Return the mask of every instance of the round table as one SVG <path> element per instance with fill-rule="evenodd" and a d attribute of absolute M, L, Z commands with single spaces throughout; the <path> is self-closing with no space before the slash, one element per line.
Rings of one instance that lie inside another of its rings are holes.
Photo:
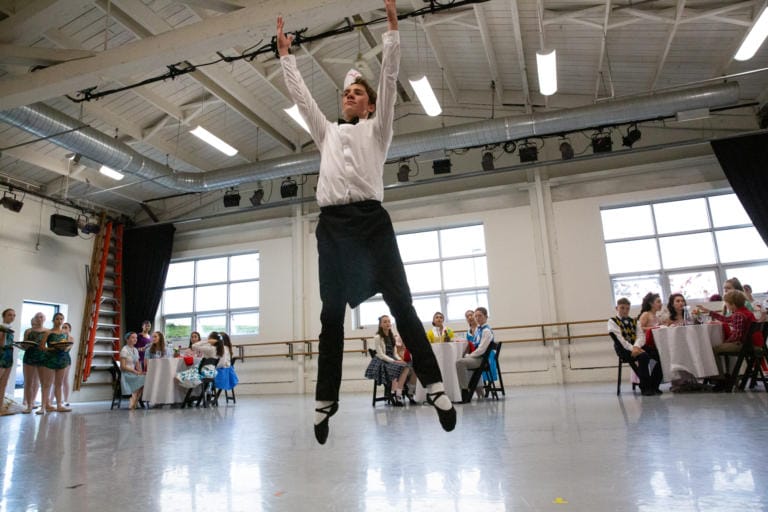
<path fill-rule="evenodd" d="M 459 385 L 456 368 L 456 361 L 462 358 L 467 348 L 468 343 L 465 341 L 455 341 L 453 342 L 434 343 L 430 345 L 437 360 L 443 379 L 446 395 L 453 401 L 461 401 L 461 389 Z M 419 381 L 417 385 L 414 395 L 415 400 L 421 402 L 426 399 L 426 391 Z"/>
<path fill-rule="evenodd" d="M 146 376 L 142 400 L 150 402 L 152 404 L 168 404 L 181 403 L 186 395 L 187 389 L 180 387 L 175 380 L 176 373 L 185 370 L 190 367 L 185 363 L 183 358 L 161 358 L 159 359 L 149 359 L 147 362 L 148 366 Z M 193 364 L 200 363 L 198 358 Z"/>
<path fill-rule="evenodd" d="M 652 330 L 654 342 L 658 350 L 665 382 L 673 379 L 675 374 L 683 372 L 689 373 L 698 378 L 702 378 L 718 374 L 713 348 L 723 342 L 723 327 L 718 323 L 657 328 Z"/>

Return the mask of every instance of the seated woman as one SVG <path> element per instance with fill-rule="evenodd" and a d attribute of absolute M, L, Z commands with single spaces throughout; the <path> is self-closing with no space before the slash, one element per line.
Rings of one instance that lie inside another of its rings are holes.
<path fill-rule="evenodd" d="M 674 293 L 670 295 L 666 313 L 662 318 L 662 323 L 667 326 L 680 326 L 685 324 L 684 312 L 687 304 L 683 295 L 679 293 Z"/>
<path fill-rule="evenodd" d="M 432 324 L 433 326 L 431 330 L 426 331 L 427 337 L 430 343 L 451 342 L 454 334 L 452 329 L 444 327 L 444 315 L 440 312 L 436 312 L 433 316 Z"/>
<path fill-rule="evenodd" d="M 199 332 L 195 331 L 193 331 L 190 335 L 189 341 L 188 350 L 192 350 L 193 345 L 201 341 L 201 336 Z"/>
<path fill-rule="evenodd" d="M 204 358 L 219 358 L 221 360 L 224 356 L 224 340 L 221 332 L 212 331 L 206 340 L 200 341 L 192 345 L 192 350 L 197 354 Z"/>
<path fill-rule="evenodd" d="M 376 380 L 377 384 L 384 384 L 391 382 L 392 389 L 394 396 L 392 404 L 396 406 L 403 406 L 402 395 L 403 386 L 411 370 L 407 363 L 399 359 L 395 351 L 396 343 L 390 317 L 385 314 L 379 318 L 378 330 L 374 338 L 376 349 L 376 356 L 372 359 L 365 372 L 365 378 Z"/>
<path fill-rule="evenodd" d="M 724 331 L 724 340 L 722 344 L 713 347 L 716 361 L 720 375 L 724 375 L 724 371 L 721 360 L 718 356 L 720 354 L 738 354 L 741 349 L 742 339 L 744 335 L 749 329 L 752 323 L 756 321 L 754 314 L 746 308 L 746 297 L 743 292 L 736 290 L 731 290 L 724 295 L 723 300 L 727 309 L 732 313 L 727 317 L 717 312 L 713 312 L 702 306 L 698 306 L 699 309 L 710 314 L 713 319 L 723 323 Z M 762 343 L 762 337 L 760 336 L 761 345 Z"/>
<path fill-rule="evenodd" d="M 142 365 L 136 345 L 138 338 L 136 332 L 128 332 L 125 336 L 125 346 L 120 350 L 121 366 L 121 389 L 124 394 L 132 394 L 128 405 L 131 410 L 135 409 L 143 390 L 145 378 Z"/>
<path fill-rule="evenodd" d="M 146 348 L 145 355 L 145 370 L 148 365 L 146 362 L 151 359 L 159 359 L 166 356 L 166 347 L 164 335 L 161 331 L 155 331 L 152 335 L 150 345 Z"/>

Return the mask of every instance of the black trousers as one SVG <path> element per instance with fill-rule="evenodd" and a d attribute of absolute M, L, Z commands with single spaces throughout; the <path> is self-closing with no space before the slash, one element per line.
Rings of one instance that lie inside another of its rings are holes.
<path fill-rule="evenodd" d="M 640 383 L 639 385 L 642 391 L 655 391 L 661 383 L 663 377 L 661 369 L 660 360 L 658 350 L 654 347 L 647 347 L 643 347 L 644 352 L 637 357 L 633 358 L 630 351 L 625 350 L 626 357 L 631 359 L 636 362 L 638 368 L 637 373 Z M 652 359 L 655 363 L 652 370 L 648 370 Z"/>
<path fill-rule="evenodd" d="M 356 203 L 321 208 L 316 234 L 318 244 L 320 293 L 322 303 L 316 400 L 337 401 L 341 384 L 344 341 L 344 321 L 347 303 L 353 308 L 380 291 L 393 316 L 400 334 L 412 357 L 414 370 L 423 386 L 442 381 L 440 370 L 421 323 L 412 304 L 412 299 L 390 217 L 378 201 L 364 201 Z"/>

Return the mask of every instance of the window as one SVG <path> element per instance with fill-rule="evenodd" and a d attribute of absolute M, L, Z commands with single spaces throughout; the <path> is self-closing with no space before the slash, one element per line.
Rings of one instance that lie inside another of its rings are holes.
<path fill-rule="evenodd" d="M 464 320 L 464 311 L 481 306 L 488 307 L 488 277 L 483 224 L 408 233 L 397 235 L 397 242 L 413 298 L 414 307 L 422 322 L 430 322 L 435 311 L 442 311 L 448 320 Z M 379 316 L 390 313 L 380 294 L 357 307 L 354 316 L 358 327 L 377 325 Z"/>
<path fill-rule="evenodd" d="M 689 299 L 704 300 L 717 293 L 722 293 L 721 286 L 724 279 L 737 276 L 743 283 L 751 284 L 755 292 L 768 290 L 768 249 L 755 229 L 735 194 L 729 193 L 701 197 L 653 202 L 646 204 L 601 209 L 605 246 L 614 298 L 627 297 L 634 304 L 639 304 L 646 293 L 654 292 L 666 297 L 672 293 L 680 292 Z"/>
<path fill-rule="evenodd" d="M 232 335 L 259 334 L 259 310 L 260 298 L 259 268 L 260 264 L 259 253 L 254 253 L 172 262 L 169 267 L 162 303 L 162 311 L 167 339 L 177 342 L 186 342 L 192 331 L 198 331 L 204 339 L 210 331 L 224 331 Z"/>

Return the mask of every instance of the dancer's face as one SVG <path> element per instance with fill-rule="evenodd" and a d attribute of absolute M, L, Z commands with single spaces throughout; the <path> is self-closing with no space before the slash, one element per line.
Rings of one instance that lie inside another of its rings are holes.
<path fill-rule="evenodd" d="M 385 333 L 390 331 L 391 329 L 391 319 L 387 316 L 383 316 L 380 321 L 380 326 L 381 328 Z"/>
<path fill-rule="evenodd" d="M 364 86 L 360 84 L 352 84 L 344 90 L 342 97 L 342 111 L 344 119 L 349 120 L 355 117 L 362 119 L 367 119 L 370 113 L 374 112 L 376 106 L 370 103 L 369 97 Z"/>
<path fill-rule="evenodd" d="M 442 327 L 444 323 L 444 316 L 440 313 L 436 313 L 433 317 L 433 324 L 438 327 Z"/>

